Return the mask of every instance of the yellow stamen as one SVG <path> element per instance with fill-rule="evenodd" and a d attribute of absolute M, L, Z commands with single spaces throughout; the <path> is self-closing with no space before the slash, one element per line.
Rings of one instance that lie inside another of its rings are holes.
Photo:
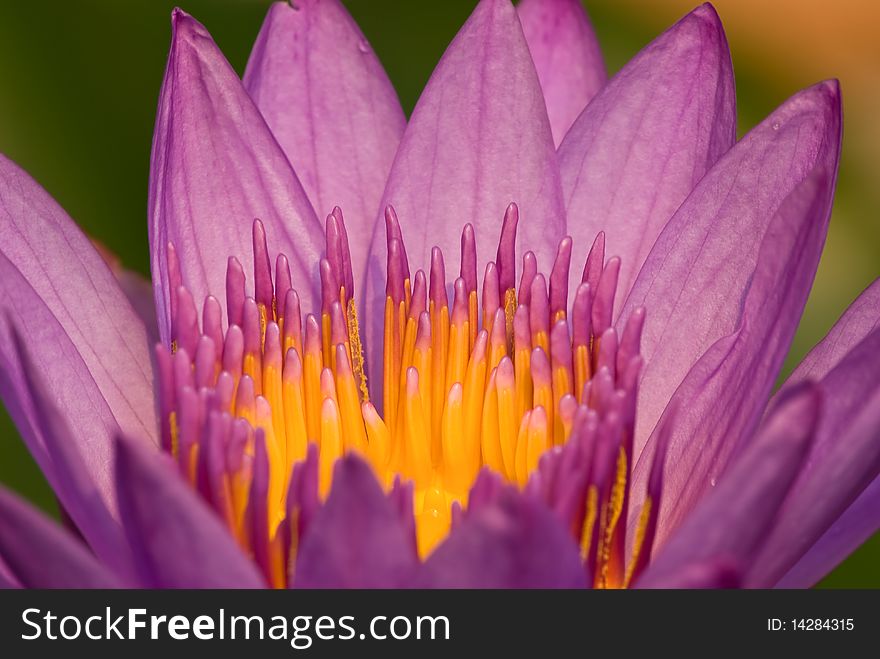
<path fill-rule="evenodd" d="M 468 335 L 468 351 L 472 350 L 475 343 L 478 330 L 478 306 L 477 291 L 470 291 L 468 298 L 468 326 L 469 330 Z"/>
<path fill-rule="evenodd" d="M 487 466 L 498 474 L 505 474 L 505 469 L 502 455 L 501 436 L 499 430 L 499 411 L 498 396 L 496 384 L 496 377 L 497 369 L 492 369 L 483 402 L 481 442 L 482 459 Z"/>
<path fill-rule="evenodd" d="M 563 399 L 563 397 L 572 393 L 572 384 L 567 367 L 558 366 L 552 370 L 552 401 L 557 404 Z M 553 424 L 553 443 L 558 446 L 563 444 L 567 436 L 563 421 L 560 414 L 555 414 Z M 552 407 L 556 407 L 555 403 Z"/>
<path fill-rule="evenodd" d="M 331 349 L 331 329 L 332 325 L 329 313 L 323 312 L 321 318 L 321 332 L 322 344 L 321 342 L 322 353 L 324 360 L 323 366 L 332 368 L 332 360 L 335 354 Z"/>
<path fill-rule="evenodd" d="M 260 396 L 262 384 L 262 376 L 261 355 L 246 352 L 243 361 L 243 375 L 247 375 L 253 380 L 254 384 L 255 394 Z"/>
<path fill-rule="evenodd" d="M 514 360 L 515 376 L 515 417 L 517 420 L 521 419 L 528 409 L 532 408 L 533 396 L 533 388 L 530 365 L 531 359 L 530 349 L 527 346 L 516 351 Z"/>
<path fill-rule="evenodd" d="M 444 306 L 438 311 L 433 300 L 429 304 L 429 311 L 431 326 L 431 351 L 432 355 L 431 366 L 431 388 L 432 392 L 430 409 L 431 426 L 431 450 L 432 460 L 435 465 L 439 463 L 441 458 L 441 424 L 445 399 L 442 393 L 446 391 L 446 370 L 450 330 L 450 319 L 448 306 Z"/>
<path fill-rule="evenodd" d="M 612 544 L 623 507 L 628 471 L 628 462 L 625 450 L 621 447 L 618 457 L 616 474 L 607 505 L 605 506 L 604 523 L 600 530 L 600 543 L 598 551 L 596 587 L 603 588 L 619 588 L 622 582 L 621 566 L 613 559 L 612 550 Z"/>
<path fill-rule="evenodd" d="M 172 411 L 169 415 L 169 421 L 171 444 L 171 451 L 172 455 L 176 460 L 179 456 L 179 428 L 177 418 L 177 411 Z"/>
<path fill-rule="evenodd" d="M 523 416 L 520 423 L 516 441 L 515 472 L 515 478 L 518 485 L 523 486 L 527 483 L 527 468 L 528 446 L 529 427 L 531 418 L 533 411 L 527 411 Z"/>
<path fill-rule="evenodd" d="M 580 543 L 582 560 L 587 561 L 590 555 L 594 531 L 598 510 L 598 488 L 594 485 L 590 485 L 588 489 L 585 505 L 585 516 L 581 531 L 581 539 Z"/>
<path fill-rule="evenodd" d="M 462 441 L 464 426 L 463 399 L 463 387 L 457 381 L 450 389 L 446 399 L 442 421 L 442 447 L 444 471 L 443 478 L 447 488 L 460 492 L 470 485 L 462 475 L 464 459 Z"/>
<path fill-rule="evenodd" d="M 512 378 L 506 378 L 499 375 L 496 380 L 498 408 L 498 430 L 500 441 L 501 455 L 504 468 L 502 472 L 508 480 L 513 481 L 516 477 L 516 457 L 517 425 L 522 415 L 517 412 L 518 400 L 518 394 Z M 506 365 L 502 364 L 498 369 L 504 369 Z"/>
<path fill-rule="evenodd" d="M 304 358 L 303 367 L 306 419 L 308 438 L 313 441 L 318 441 L 321 436 L 321 411 L 322 401 L 320 389 L 320 376 L 322 368 L 322 356 L 320 351 L 306 348 Z"/>
<path fill-rule="evenodd" d="M 363 402 L 369 401 L 369 394 L 366 377 L 362 343 L 360 337 L 357 307 L 354 299 L 348 300 L 347 311 L 347 326 L 350 345 L 350 351 L 352 370 Z"/>
<path fill-rule="evenodd" d="M 653 502 L 651 496 L 646 496 L 639 517 L 634 537 L 632 555 L 628 565 L 624 582 L 624 588 L 629 588 L 632 580 L 635 567 L 639 560 L 643 547 L 648 525 L 652 514 Z"/>
<path fill-rule="evenodd" d="M 525 479 L 527 483 L 529 475 L 537 468 L 539 457 L 550 447 L 550 440 L 547 416 L 542 407 L 537 407 L 533 412 L 530 421 L 528 436 L 528 443 L 526 449 L 526 462 Z"/>
<path fill-rule="evenodd" d="M 264 430 L 266 448 L 269 466 L 268 518 L 272 528 L 283 520 L 284 498 L 287 487 L 287 481 L 289 474 L 286 470 L 286 462 L 282 453 L 279 441 L 273 427 L 272 410 L 268 401 L 260 395 L 256 400 L 256 418 L 255 427 Z"/>
<path fill-rule="evenodd" d="M 573 357 L 574 377 L 575 381 L 574 386 L 574 393 L 578 403 L 586 403 L 583 399 L 583 392 L 585 384 L 589 381 L 591 376 L 590 355 L 588 346 L 578 345 L 573 352 Z"/>
<path fill-rule="evenodd" d="M 517 300 L 516 291 L 513 287 L 505 291 L 504 296 L 504 303 L 505 325 L 508 349 L 509 354 L 513 354 L 514 320 L 515 314 L 517 307 Z"/>
<path fill-rule="evenodd" d="M 298 367 L 291 372 L 285 374 L 282 386 L 282 394 L 284 414 L 284 422 L 286 442 L 287 469 L 289 473 L 295 463 L 304 459 L 306 455 L 308 436 L 306 425 L 305 402 L 303 391 L 302 373 L 298 355 L 294 352 L 292 356 Z"/>
<path fill-rule="evenodd" d="M 337 405 L 333 398 L 324 398 L 321 409 L 321 424 L 319 462 L 319 494 L 323 499 L 328 494 L 332 480 L 332 474 L 335 461 L 343 455 L 343 444 L 341 435 L 342 431 Z"/>
<path fill-rule="evenodd" d="M 348 356 L 344 347 L 341 343 L 336 350 L 337 355 L 336 359 L 337 365 L 335 381 L 337 390 L 339 409 L 342 425 L 344 447 L 346 451 L 354 449 L 365 455 L 367 448 L 367 440 L 356 383 L 351 369 L 348 362 Z"/>
<path fill-rule="evenodd" d="M 386 480 L 385 484 L 389 485 L 387 477 L 391 473 L 388 468 L 390 459 L 391 441 L 390 434 L 387 427 L 372 404 L 365 402 L 362 407 L 362 411 L 368 437 L 368 456 L 373 467 L 380 480 Z"/>
<path fill-rule="evenodd" d="M 405 440 L 404 453 L 404 473 L 411 478 L 419 489 L 426 487 L 432 477 L 432 469 L 430 455 L 430 444 L 427 437 L 427 426 L 426 419 L 419 389 L 419 380 L 418 373 L 415 368 L 409 368 L 407 372 L 404 415 L 404 436 Z"/>
<path fill-rule="evenodd" d="M 273 364 L 266 366 L 263 370 L 263 395 L 269 404 L 273 434 L 277 443 L 278 453 L 281 458 L 281 465 L 285 467 L 293 462 L 287 456 L 286 424 L 281 372 L 279 366 Z"/>
<path fill-rule="evenodd" d="M 314 316 L 300 314 L 298 297 L 291 292 L 292 306 L 281 318 L 274 296 L 270 307 L 258 303 L 260 342 L 240 329 L 230 352 L 217 351 L 214 382 L 230 353 L 234 363 L 218 390 L 226 401 L 232 388 L 229 412 L 264 434 L 269 469 L 267 499 L 269 564 L 263 566 L 271 585 L 286 586 L 290 566 L 283 564 L 285 542 L 289 541 L 291 566 L 297 556 L 299 501 L 285 501 L 293 467 L 308 456 L 309 443 L 317 444 L 318 497 L 323 500 L 330 492 L 335 461 L 353 451 L 365 456 L 383 487 L 389 490 L 398 475 L 411 482 L 419 554 L 425 557 L 450 529 L 453 506 L 464 506 L 480 468 L 488 468 L 516 487 L 525 488 L 548 449 L 565 444 L 574 433 L 575 418 L 583 413 L 603 424 L 608 418 L 600 408 L 607 383 L 592 387 L 594 400 L 584 401 L 583 392 L 595 371 L 599 350 L 598 338 L 578 336 L 589 345 L 559 344 L 566 338 L 565 309 L 539 318 L 536 307 L 519 306 L 516 288 L 506 288 L 497 308 L 497 294 L 484 292 L 485 308 L 479 309 L 480 291 L 469 291 L 457 280 L 452 307 L 434 287 L 426 298 L 423 274 L 417 272 L 415 301 L 411 281 L 394 282 L 394 294 L 385 296 L 381 392 L 382 414 L 370 400 L 356 303 L 342 285 L 329 310 Z M 655 502 L 647 499 L 642 510 L 630 565 L 623 567 L 623 518 L 627 497 L 629 457 L 621 447 L 610 482 L 587 484 L 582 527 L 571 532 L 580 539 L 581 557 L 595 568 L 595 587 L 629 586 Z M 237 465 L 215 482 L 218 510 L 246 551 L 256 552 L 253 527 L 247 513 L 252 488 L 255 441 L 251 433 Z M 171 451 L 186 476 L 196 485 L 199 438 L 182 437 L 177 410 L 169 413 Z M 548 294 L 537 289 L 544 296 L 536 303 L 545 310 Z M 241 355 L 242 332 L 250 349 Z M 288 525 L 280 526 L 290 504 Z M 279 528 L 289 530 L 291 538 L 281 537 Z M 192 447 L 181 460 L 181 446 Z"/>
<path fill-rule="evenodd" d="M 258 304 L 261 344 L 261 350 L 265 352 L 265 344 L 266 330 L 268 322 L 268 318 L 266 306 L 263 304 Z M 273 313 L 273 321 L 274 319 L 274 311 Z"/>

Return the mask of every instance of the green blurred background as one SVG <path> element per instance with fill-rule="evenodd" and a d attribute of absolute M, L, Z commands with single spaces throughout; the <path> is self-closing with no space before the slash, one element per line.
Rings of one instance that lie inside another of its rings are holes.
<path fill-rule="evenodd" d="M 127 267 L 148 274 L 146 211 L 149 156 L 155 109 L 169 41 L 169 13 L 176 3 L 163 0 L 42 0 L 38 3 L 3 0 L 0 4 L 0 150 L 24 167 L 59 201 L 87 233 L 116 253 Z M 880 103 L 880 45 L 874 26 L 880 24 L 880 4 L 869 0 L 841 0 L 831 3 L 814 0 L 718 0 L 715 4 L 725 24 L 735 65 L 741 133 L 747 130 L 793 92 L 822 78 L 837 77 L 842 81 L 845 111 L 845 136 L 840 179 L 831 229 L 814 290 L 786 366 L 786 372 L 821 338 L 852 299 L 880 272 L 880 191 L 875 172 L 880 154 L 880 123 L 875 119 Z M 412 109 L 438 58 L 474 6 L 473 0 L 347 0 L 347 5 L 383 62 L 408 114 Z M 651 39 L 693 7 L 694 0 L 586 0 L 611 74 Z M 234 67 L 241 73 L 269 2 L 264 0 L 179 0 L 180 5 L 206 25 Z M 0 481 L 57 514 L 53 495 L 0 407 Z M 880 587 L 880 538 L 878 534 L 822 583 L 834 587 Z"/>

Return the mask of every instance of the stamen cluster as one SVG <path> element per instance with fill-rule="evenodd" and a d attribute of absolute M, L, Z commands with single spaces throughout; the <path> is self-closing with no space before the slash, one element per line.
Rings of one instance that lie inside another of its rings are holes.
<path fill-rule="evenodd" d="M 544 499 L 563 519 L 581 545 L 586 568 L 597 586 L 624 586 L 640 562 L 636 546 L 629 575 L 624 574 L 624 544 L 638 376 L 641 368 L 639 345 L 644 314 L 640 309 L 627 320 L 620 338 L 611 323 L 620 259 L 605 260 L 604 236 L 599 233 L 588 254 L 581 279 L 569 304 L 569 279 L 573 245 L 567 236 L 559 244 L 549 277 L 539 272 L 536 255 L 526 251 L 516 286 L 517 207 L 512 203 L 505 213 L 496 259 L 486 265 L 478 287 L 474 228 L 468 224 L 462 231 L 459 275 L 449 287 L 442 250 L 433 248 L 428 276 L 422 269 L 411 275 L 400 225 L 392 208 L 385 211 L 387 267 L 381 373 L 366 373 L 345 222 L 338 207 L 326 220 L 326 253 L 320 264 L 321 310 L 303 317 L 286 256 L 277 254 L 273 270 L 263 224 L 253 224 L 254 285 L 249 295 L 242 265 L 232 256 L 227 267 L 225 330 L 221 303 L 211 295 L 203 302 L 201 320 L 193 297 L 183 285 L 173 246 L 169 246 L 169 271 L 173 289 L 171 347 L 157 346 L 163 445 L 275 585 L 284 585 L 300 537 L 331 486 L 335 460 L 350 451 L 364 456 L 397 506 L 424 556 L 468 510 L 489 499 L 495 484 L 505 481 Z M 650 534 L 649 512 L 640 526 L 639 547 Z"/>

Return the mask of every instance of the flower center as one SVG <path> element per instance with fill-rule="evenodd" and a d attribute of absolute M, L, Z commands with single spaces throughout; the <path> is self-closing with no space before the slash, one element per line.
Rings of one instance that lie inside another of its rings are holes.
<path fill-rule="evenodd" d="M 598 235 L 588 254 L 581 281 L 568 305 L 572 239 L 561 240 L 548 277 L 539 272 L 535 254 L 524 254 L 518 287 L 515 278 L 518 209 L 511 203 L 504 217 L 496 260 L 485 265 L 482 286 L 478 286 L 474 229 L 466 224 L 462 233 L 459 277 L 449 286 L 443 253 L 435 246 L 428 269 L 411 275 L 400 226 L 392 208 L 386 210 L 387 270 L 381 373 L 366 373 L 364 351 L 379 347 L 362 345 L 346 228 L 339 208 L 326 219 L 326 256 L 320 261 L 321 310 L 303 317 L 284 254 L 277 255 L 273 276 L 264 226 L 257 220 L 253 227 L 254 273 L 253 296 L 247 295 L 245 271 L 234 257 L 228 260 L 226 291 L 227 330 L 223 329 L 221 304 L 213 296 L 204 300 L 201 327 L 195 302 L 182 281 L 173 246 L 169 246 L 169 271 L 173 290 L 171 347 L 157 346 L 163 443 L 185 475 L 221 515 L 244 549 L 252 553 L 273 584 L 283 587 L 302 527 L 316 504 L 329 493 L 336 459 L 351 451 L 361 454 L 404 512 L 414 516 L 418 551 L 425 556 L 444 536 L 464 508 L 482 467 L 521 488 L 530 487 L 552 505 L 573 507 L 572 526 L 596 585 L 624 585 L 623 544 L 635 409 L 635 389 L 641 362 L 638 350 L 643 313 L 630 317 L 620 340 L 611 325 L 620 259 L 604 260 L 604 235 Z M 583 478 L 556 473 L 577 466 Z"/>

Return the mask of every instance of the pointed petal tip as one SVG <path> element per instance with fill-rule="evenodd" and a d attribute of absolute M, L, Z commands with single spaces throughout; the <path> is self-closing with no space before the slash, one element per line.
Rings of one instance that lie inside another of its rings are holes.
<path fill-rule="evenodd" d="M 836 78 L 831 78 L 820 82 L 810 88 L 814 93 L 823 98 L 829 110 L 838 124 L 842 124 L 841 118 L 842 116 L 842 95 L 840 81 Z"/>
<path fill-rule="evenodd" d="M 207 30 L 194 17 L 179 7 L 175 7 L 171 13 L 172 37 L 173 40 L 188 38 L 195 35 L 200 36 L 207 36 Z"/>
<path fill-rule="evenodd" d="M 511 488 L 503 487 L 499 491 L 482 493 L 489 499 L 481 502 L 478 509 L 469 513 L 464 520 L 435 550 L 427 559 L 416 582 L 415 587 L 464 588 L 585 588 L 585 576 L 576 545 L 556 517 L 542 504 Z M 493 490 L 492 479 L 484 479 L 484 485 Z"/>
<path fill-rule="evenodd" d="M 713 4 L 707 2 L 697 7 L 683 17 L 668 30 L 669 33 L 675 32 L 687 26 L 702 27 L 706 28 L 721 36 L 725 35 L 722 21 L 716 9 Z"/>
<path fill-rule="evenodd" d="M 414 545 L 409 542 L 401 518 L 375 478 L 371 468 L 358 456 L 350 454 L 335 461 L 332 488 L 323 506 L 318 510 L 303 539 L 296 561 L 295 586 L 301 588 L 389 588 L 402 587 L 408 583 L 417 565 L 417 560 Z"/>
<path fill-rule="evenodd" d="M 781 114 L 786 117 L 804 113 L 814 112 L 824 114 L 828 122 L 839 122 L 842 109 L 841 107 L 842 99 L 839 79 L 833 78 L 818 82 L 797 92 L 775 110 L 769 117 Z M 779 128 L 777 124 L 772 124 L 775 129 Z M 765 120 L 765 124 L 769 122 Z"/>
<path fill-rule="evenodd" d="M 212 36 L 206 27 L 193 16 L 182 9 L 176 8 L 172 10 L 171 21 L 171 41 L 169 54 L 177 53 L 180 46 L 187 46 L 186 50 L 190 49 L 199 57 L 210 57 L 207 49 L 215 47 Z"/>
<path fill-rule="evenodd" d="M 264 119 L 206 28 L 188 13 L 176 8 L 171 15 L 172 36 L 168 63 L 161 92 L 152 149 L 149 200 L 151 260 L 163 337 L 167 330 L 169 311 L 168 270 L 165 242 L 174 242 L 180 259 L 181 279 L 199 301 L 224 289 L 227 255 L 238 254 L 249 271 L 251 263 L 251 219 L 260 217 L 275 247 L 290 258 L 295 278 L 311 284 L 299 290 L 311 308 L 316 284 L 308 261 L 321 250 L 312 239 L 319 221 L 299 181 Z M 220 217 L 229 220 L 222 235 L 199 228 L 202 223 Z M 301 223 L 309 226 L 298 237 L 296 250 L 291 235 Z M 200 157 L 183 156 L 197 143 Z M 228 158 L 236 161 L 235 166 L 215 166 Z M 203 167 L 212 169 L 210 174 L 200 175 Z M 210 114 L 211 121 L 200 120 Z"/>
<path fill-rule="evenodd" d="M 804 422 L 804 427 L 811 427 L 818 421 L 823 401 L 822 387 L 815 381 L 807 379 L 792 386 L 780 392 L 775 401 L 777 408 L 790 405 L 793 414 Z"/>
<path fill-rule="evenodd" d="M 373 49 L 341 0 L 274 2 L 269 8 L 245 69 L 243 84 L 262 113 L 275 138 L 287 156 L 315 210 L 322 214 L 336 203 L 345 209 L 348 229 L 355 235 L 372 232 L 387 176 L 406 122 L 395 91 Z M 362 280 L 366 269 L 368 241 L 357 241 L 352 245 L 351 258 L 355 279 Z"/>
<path fill-rule="evenodd" d="M 333 483 L 339 483 L 346 482 L 350 483 L 356 479 L 371 479 L 375 481 L 372 469 L 369 466 L 361 457 L 354 453 L 350 453 L 338 459 L 334 465 Z"/>
<path fill-rule="evenodd" d="M 809 380 L 805 380 L 780 393 L 768 413 L 765 425 L 767 434 L 778 427 L 778 436 L 793 445 L 801 445 L 800 453 L 806 454 L 812 444 L 815 433 L 822 416 L 825 397 L 820 384 Z"/>
<path fill-rule="evenodd" d="M 818 104 L 823 104 L 832 109 L 840 103 L 841 99 L 841 94 L 840 81 L 836 78 L 832 78 L 820 81 L 796 94 L 795 97 L 806 97 L 811 99 Z"/>
<path fill-rule="evenodd" d="M 688 15 L 705 21 L 711 23 L 721 26 L 721 19 L 714 5 L 710 2 L 705 2 L 691 11 Z"/>
<path fill-rule="evenodd" d="M 835 78 L 830 78 L 817 83 L 814 87 L 824 90 L 831 98 L 835 98 L 839 97 L 841 92 L 839 79 Z"/>

